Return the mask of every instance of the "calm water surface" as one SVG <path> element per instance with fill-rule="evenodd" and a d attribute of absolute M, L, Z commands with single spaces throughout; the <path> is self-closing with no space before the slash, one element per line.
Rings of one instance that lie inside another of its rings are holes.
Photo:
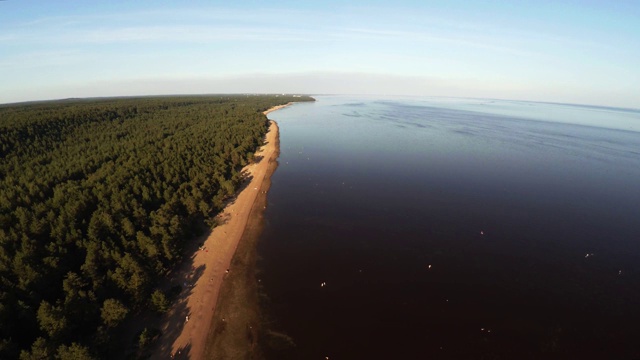
<path fill-rule="evenodd" d="M 270 299 L 268 310 L 275 320 L 274 328 L 291 336 L 297 345 L 293 350 L 271 354 L 274 359 L 466 359 L 581 359 L 640 359 L 640 112 L 605 108 L 519 102 L 448 99 L 381 99 L 321 96 L 315 104 L 298 104 L 269 115 L 280 124 L 281 154 L 268 199 L 265 230 L 260 245 L 262 284 Z"/>

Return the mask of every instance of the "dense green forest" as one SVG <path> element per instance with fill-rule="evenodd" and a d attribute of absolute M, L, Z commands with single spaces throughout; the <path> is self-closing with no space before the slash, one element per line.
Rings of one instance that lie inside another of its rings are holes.
<path fill-rule="evenodd" d="M 108 356 L 112 335 L 126 318 L 148 305 L 156 284 L 181 258 L 183 247 L 222 208 L 224 200 L 236 191 L 241 181 L 240 169 L 249 162 L 267 130 L 268 122 L 262 111 L 292 101 L 313 101 L 308 97 L 272 96 L 196 96 L 74 100 L 21 104 L 0 105 L 0 359 L 67 359 L 100 358 Z"/>

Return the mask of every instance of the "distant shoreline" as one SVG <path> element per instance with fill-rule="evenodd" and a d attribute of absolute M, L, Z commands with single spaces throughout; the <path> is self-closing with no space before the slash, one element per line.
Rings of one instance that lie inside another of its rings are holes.
<path fill-rule="evenodd" d="M 264 115 L 268 115 L 270 113 L 281 109 L 289 106 L 293 104 L 293 102 L 289 102 L 289 103 L 282 105 L 275 106 L 263 112 Z M 277 129 L 277 125 L 276 123 L 276 127 Z"/>

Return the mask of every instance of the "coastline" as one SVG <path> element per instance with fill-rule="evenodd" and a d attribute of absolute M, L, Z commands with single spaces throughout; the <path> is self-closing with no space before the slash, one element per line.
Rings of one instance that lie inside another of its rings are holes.
<path fill-rule="evenodd" d="M 203 358 L 210 359 L 263 359 L 259 344 L 261 321 L 259 310 L 258 284 L 256 278 L 257 243 L 263 228 L 264 222 L 263 215 L 267 205 L 267 194 L 271 184 L 271 176 L 278 167 L 279 146 L 278 127 L 274 121 L 270 121 L 276 135 L 275 140 L 275 150 L 267 162 L 268 167 L 251 210 L 243 235 L 237 248 L 231 264 L 232 269 L 222 285 L 217 305 L 208 334 Z"/>
<path fill-rule="evenodd" d="M 289 106 L 293 104 L 293 102 L 289 102 L 289 103 L 281 105 L 275 106 L 263 112 L 264 115 L 268 115 L 270 113 L 281 109 Z M 277 128 L 277 125 L 276 126 Z"/>
<path fill-rule="evenodd" d="M 211 338 L 222 325 L 232 324 L 237 315 L 219 315 L 228 311 L 227 306 L 219 310 L 225 303 L 233 303 L 247 304 L 246 298 L 250 296 L 249 288 L 236 280 L 242 278 L 248 279 L 245 285 L 249 285 L 251 279 L 254 283 L 255 243 L 261 231 L 262 216 L 266 203 L 266 192 L 270 185 L 270 176 L 275 171 L 279 149 L 277 124 L 270 120 L 265 142 L 256 152 L 258 161 L 247 166 L 242 170 L 249 180 L 238 194 L 225 208 L 217 218 L 219 225 L 214 228 L 198 249 L 194 247 L 191 262 L 187 261 L 171 276 L 174 282 L 183 283 L 185 287 L 167 315 L 160 328 L 163 335 L 156 346 L 152 359 L 166 359 L 175 354 L 180 354 L 180 358 L 202 358 L 210 344 L 233 341 L 229 335 L 217 336 L 212 342 Z M 250 325 L 243 322 L 241 332 L 244 339 L 256 337 L 246 335 Z M 266 114 L 290 105 L 290 103 L 268 109 L 262 113 Z M 234 334 L 238 331 L 224 331 L 223 334 Z M 224 301 L 238 298 L 242 301 Z M 230 295 L 238 291 L 242 294 Z"/>

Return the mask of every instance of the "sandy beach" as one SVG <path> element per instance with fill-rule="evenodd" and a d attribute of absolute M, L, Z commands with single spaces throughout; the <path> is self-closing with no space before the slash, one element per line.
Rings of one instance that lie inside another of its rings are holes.
<path fill-rule="evenodd" d="M 272 112 L 283 108 L 291 105 L 292 104 L 294 103 L 290 102 L 288 103 L 283 105 L 279 105 L 271 108 L 263 112 L 266 115 Z"/>
<path fill-rule="evenodd" d="M 278 126 L 271 120 L 264 145 L 256 152 L 256 162 L 247 166 L 242 170 L 249 180 L 244 184 L 240 193 L 232 200 L 218 217 L 219 226 L 215 227 L 203 243 L 195 245 L 193 255 L 171 277 L 171 282 L 183 284 L 182 293 L 167 315 L 160 327 L 162 334 L 151 359 L 168 359 L 174 354 L 176 358 L 202 359 L 210 331 L 213 325 L 212 319 L 217 307 L 223 283 L 234 276 L 234 267 L 232 260 L 240 242 L 244 235 L 251 218 L 261 218 L 265 204 L 260 204 L 260 209 L 255 208 L 256 199 L 261 198 L 264 203 L 269 183 L 269 176 L 273 172 L 278 152 Z M 274 107 L 264 112 L 265 115 L 289 105 L 289 104 Z M 235 319 L 220 318 L 221 322 L 229 322 Z M 243 323 L 242 327 L 250 327 Z"/>

